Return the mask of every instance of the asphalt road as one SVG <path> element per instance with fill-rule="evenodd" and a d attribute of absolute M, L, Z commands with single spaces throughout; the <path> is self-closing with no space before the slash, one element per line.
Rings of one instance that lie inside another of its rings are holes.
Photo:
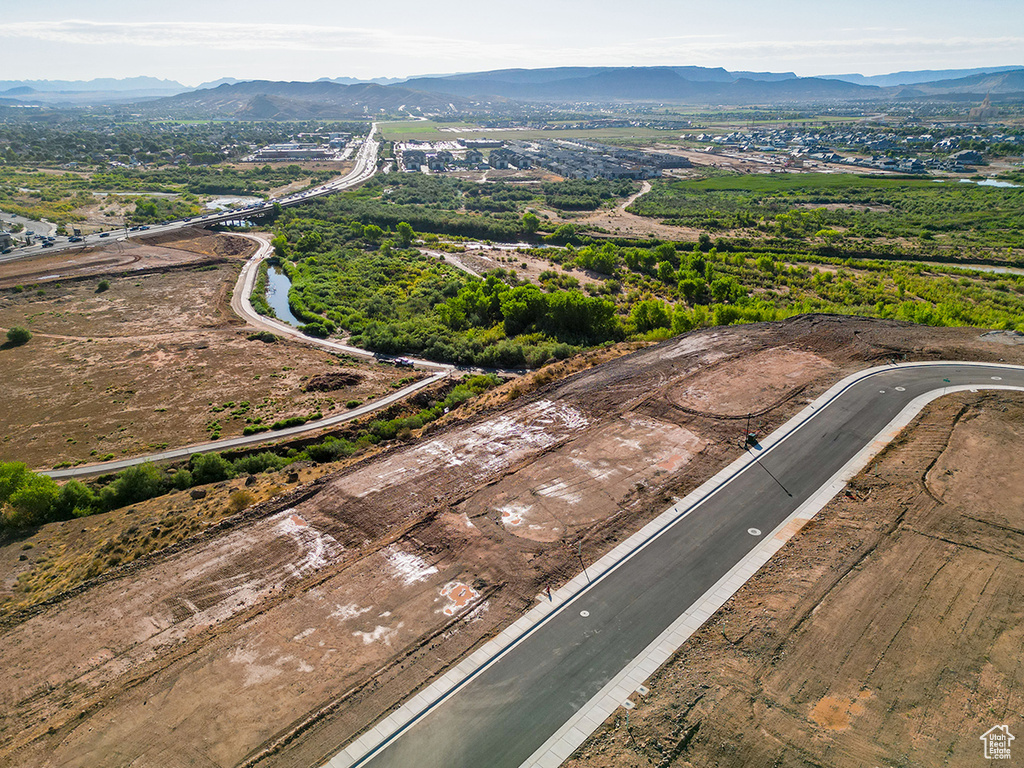
<path fill-rule="evenodd" d="M 518 768 L 566 721 L 760 541 L 747 530 L 772 531 L 865 446 L 916 396 L 952 385 L 1024 385 L 1024 370 L 951 364 L 939 366 L 901 367 L 877 373 L 846 388 L 789 436 L 764 451 L 758 461 L 741 470 L 703 501 L 686 511 L 633 555 L 594 578 L 592 585 L 532 629 L 524 639 L 469 678 L 462 686 L 356 765 L 379 768 Z"/>
<path fill-rule="evenodd" d="M 291 206 L 345 189 L 365 181 L 375 174 L 378 143 L 372 139 L 376 135 L 377 124 L 373 122 L 367 137 L 357 153 L 354 168 L 346 175 L 309 190 L 269 200 L 248 208 L 209 213 L 186 219 L 148 226 L 145 230 L 134 231 L 116 230 L 84 236 L 83 242 L 73 243 L 62 237 L 51 246 L 44 249 L 40 243 L 17 249 L 8 254 L 0 255 L 0 263 L 15 261 L 43 254 L 50 255 L 137 237 L 143 237 L 177 230 L 191 226 L 205 226 L 263 215 L 273 209 L 274 204 L 279 204 L 283 207 Z"/>

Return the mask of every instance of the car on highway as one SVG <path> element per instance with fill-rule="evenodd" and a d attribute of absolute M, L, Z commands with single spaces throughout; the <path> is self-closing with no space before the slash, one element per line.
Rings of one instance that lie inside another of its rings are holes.
<path fill-rule="evenodd" d="M 54 246 L 54 242 L 50 241 L 46 241 L 42 243 L 42 247 L 45 248 L 52 247 Z"/>
<path fill-rule="evenodd" d="M 404 357 L 400 357 L 393 360 L 393 364 L 397 367 L 414 367 L 414 361 Z"/>
<path fill-rule="evenodd" d="M 108 232 L 103 232 L 99 234 L 100 239 L 101 238 L 105 238 L 109 237 L 110 233 Z"/>
<path fill-rule="evenodd" d="M 83 237 L 79 236 L 72 236 L 68 238 L 69 243 L 70 242 L 83 242 Z"/>
<path fill-rule="evenodd" d="M 14 249 L 9 247 L 0 251 L 0 254 L 8 254 L 12 252 L 13 250 Z"/>

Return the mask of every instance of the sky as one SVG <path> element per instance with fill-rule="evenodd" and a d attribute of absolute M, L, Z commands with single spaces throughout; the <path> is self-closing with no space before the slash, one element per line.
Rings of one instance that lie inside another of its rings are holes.
<path fill-rule="evenodd" d="M 0 78 L 9 80 L 149 76 L 170 79 L 192 86 L 222 77 L 305 81 L 326 77 L 399 77 L 517 67 L 695 65 L 740 70 L 794 72 L 801 76 L 854 73 L 869 75 L 920 69 L 952 69 L 1024 64 L 1024 18 L 1020 0 L 693 0 L 625 0 L 614 4 L 592 0 L 517 0 L 510 2 L 449 0 L 372 2 L 345 0 L 170 0 L 0 0 Z"/>

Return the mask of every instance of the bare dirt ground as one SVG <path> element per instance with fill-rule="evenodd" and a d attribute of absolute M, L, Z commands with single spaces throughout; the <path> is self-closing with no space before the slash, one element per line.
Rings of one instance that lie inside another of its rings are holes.
<path fill-rule="evenodd" d="M 219 235 L 198 228 L 184 230 L 173 235 L 160 235 L 113 242 L 108 245 L 39 256 L 0 265 L 0 289 L 68 279 L 93 274 L 107 274 L 119 270 L 133 270 L 138 271 L 191 263 L 201 263 L 216 257 L 247 257 L 255 247 L 252 242 L 232 235 Z"/>
<path fill-rule="evenodd" d="M 759 393 L 762 428 L 772 429 L 841 376 L 900 355 L 916 360 L 955 357 L 1024 362 L 1024 346 L 999 343 L 973 329 L 933 329 L 865 319 L 812 316 L 776 323 L 706 330 L 638 351 L 562 380 L 533 379 L 540 389 L 516 398 L 521 382 L 505 385 L 507 400 L 462 422 L 453 417 L 411 445 L 389 450 L 237 514 L 220 513 L 218 525 L 204 525 L 211 509 L 182 511 L 177 526 L 194 526 L 194 533 L 167 550 L 143 556 L 48 606 L 9 615 L 1 626 L 7 673 L 0 681 L 0 765 L 250 765 L 309 766 L 321 760 L 458 658 L 519 616 L 545 587 L 561 584 L 578 570 L 575 542 L 582 541 L 584 560 L 595 559 L 738 455 L 739 416 L 753 400 L 743 395 L 750 373 L 777 383 Z M 40 538 L 40 534 L 0 549 L 0 563 L 27 554 L 36 563 L 49 557 Z M 828 547 L 822 556 L 827 569 L 853 550 Z M 89 536 L 104 537 L 105 515 L 88 518 Z M 857 697 L 860 689 L 815 692 L 810 708 L 827 695 Z M 677 403 L 691 385 L 695 393 L 685 408 Z"/>
<path fill-rule="evenodd" d="M 130 455 L 240 434 L 250 418 L 269 423 L 290 416 L 342 412 L 348 400 L 364 400 L 387 391 L 402 375 L 391 367 L 344 359 L 311 347 L 282 339 L 272 344 L 247 339 L 250 329 L 231 313 L 228 302 L 242 260 L 221 255 L 252 246 L 248 241 L 188 232 L 183 239 L 158 238 L 156 244 L 135 246 L 146 271 L 107 273 L 110 289 L 96 292 L 101 275 L 47 283 L 20 292 L 0 291 L 0 328 L 22 325 L 32 330 L 33 339 L 22 347 L 0 348 L 6 406 L 0 412 L 0 461 L 23 461 L 37 468 Z M 306 383 L 317 375 L 342 369 L 357 374 L 356 380 L 344 386 L 306 390 Z"/>
<path fill-rule="evenodd" d="M 932 403 L 912 426 L 741 590 L 673 659 L 647 682 L 651 692 L 631 714 L 628 731 L 622 714 L 611 719 L 564 765 L 574 768 L 616 766 L 975 766 L 985 763 L 980 736 L 994 725 L 1008 723 L 1013 733 L 1024 709 L 1024 617 L 1019 598 L 1024 582 L 1024 514 L 1019 500 L 1024 474 L 1017 457 L 1024 442 L 1024 398 L 1018 393 L 957 394 Z"/>
<path fill-rule="evenodd" d="M 514 272 L 520 279 L 539 283 L 541 273 L 551 271 L 573 277 L 581 286 L 592 285 L 600 285 L 606 277 L 593 272 L 574 268 L 568 268 L 537 256 L 509 248 L 470 245 L 465 252 L 445 254 L 480 274 L 500 268 Z"/>
<path fill-rule="evenodd" d="M 626 210 L 637 198 L 651 190 L 651 184 L 645 181 L 639 191 L 614 207 L 600 209 L 592 213 L 577 215 L 570 215 L 551 209 L 545 209 L 541 211 L 548 219 L 544 226 L 545 230 L 567 223 L 588 231 L 621 237 L 644 239 L 650 237 L 681 242 L 696 242 L 704 231 L 700 229 L 666 224 L 657 218 L 638 215 Z M 740 235 L 749 236 L 750 232 L 742 232 L 731 230 L 723 230 L 720 234 L 726 237 Z"/>

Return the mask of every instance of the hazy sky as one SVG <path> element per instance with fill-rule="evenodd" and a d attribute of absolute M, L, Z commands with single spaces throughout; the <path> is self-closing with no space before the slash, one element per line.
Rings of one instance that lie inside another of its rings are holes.
<path fill-rule="evenodd" d="M 877 74 L 895 71 L 1024 64 L 1024 14 L 1021 0 L 700 0 L 521 0 L 502 2 L 452 0 L 369 2 L 345 0 L 168 0 L 0 0 L 0 79 L 82 79 L 147 75 L 178 80 L 189 85 L 225 76 L 247 79 L 311 80 L 321 77 L 401 76 L 499 68 L 574 65 L 692 65 L 793 72 L 802 75 L 849 73 Z"/>

